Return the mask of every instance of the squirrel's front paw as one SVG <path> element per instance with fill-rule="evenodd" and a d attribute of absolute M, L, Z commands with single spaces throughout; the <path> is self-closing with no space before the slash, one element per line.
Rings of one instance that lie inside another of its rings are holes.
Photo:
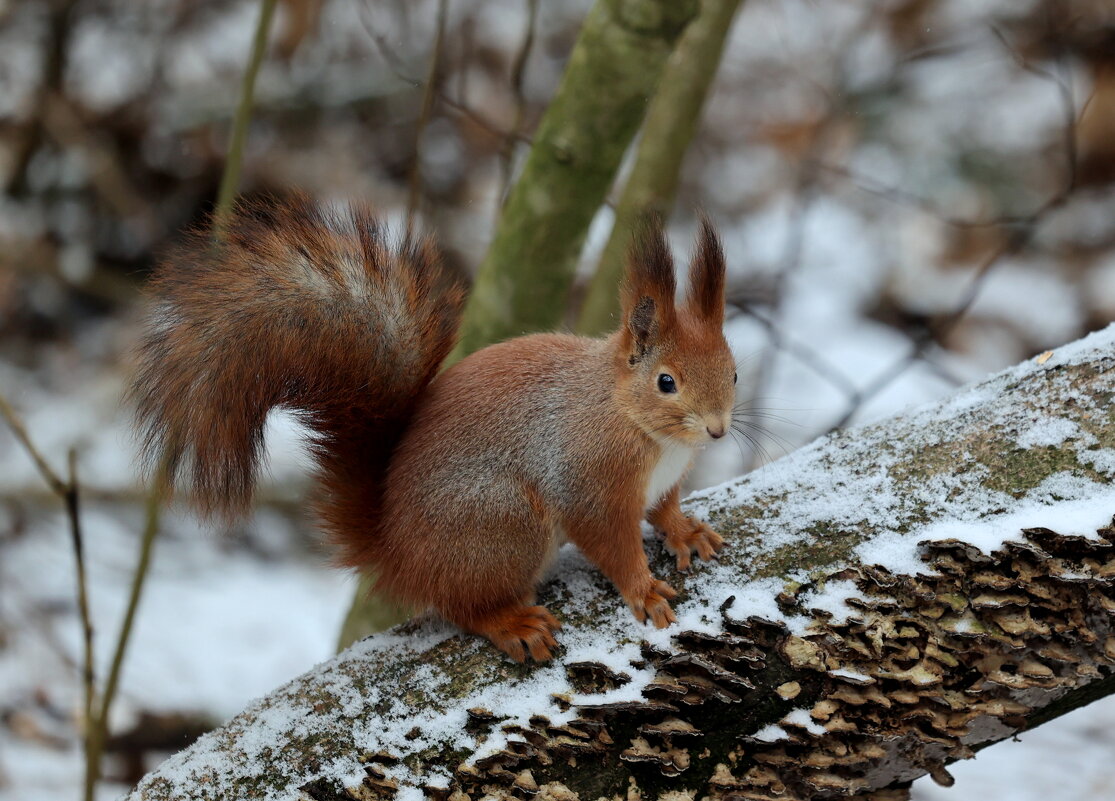
<path fill-rule="evenodd" d="M 684 528 L 666 531 L 665 546 L 670 553 L 676 556 L 678 571 L 686 571 L 691 566 L 691 553 L 696 552 L 699 558 L 708 561 L 724 547 L 724 539 L 706 523 L 690 518 L 684 518 L 688 525 Z"/>
<path fill-rule="evenodd" d="M 649 618 L 657 628 L 664 628 L 677 620 L 669 604 L 669 599 L 674 598 L 678 593 L 664 581 L 652 579 L 646 589 L 627 598 L 627 602 L 636 619 L 640 622 L 644 622 Z"/>

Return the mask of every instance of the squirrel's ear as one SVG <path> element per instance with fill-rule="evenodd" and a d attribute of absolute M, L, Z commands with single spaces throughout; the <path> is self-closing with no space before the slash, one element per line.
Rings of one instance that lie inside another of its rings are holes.
<path fill-rule="evenodd" d="M 725 299 L 725 263 L 722 245 L 716 232 L 708 218 L 701 212 L 695 251 L 689 270 L 689 287 L 687 301 L 690 310 L 698 317 L 718 327 L 723 324 Z"/>
<path fill-rule="evenodd" d="M 626 280 L 622 291 L 625 334 L 630 339 L 631 351 L 634 359 L 639 358 L 674 326 L 674 297 L 676 289 L 673 260 L 666 241 L 661 216 L 649 214 L 637 225 L 632 245 L 628 252 Z"/>

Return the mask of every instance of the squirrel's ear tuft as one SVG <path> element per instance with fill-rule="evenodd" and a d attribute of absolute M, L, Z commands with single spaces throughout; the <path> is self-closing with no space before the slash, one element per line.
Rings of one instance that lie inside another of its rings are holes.
<path fill-rule="evenodd" d="M 726 269 L 722 245 L 716 232 L 708 218 L 701 212 L 695 251 L 689 270 L 689 287 L 687 302 L 690 309 L 696 316 L 718 327 L 723 324 L 725 299 L 725 275 Z"/>
<path fill-rule="evenodd" d="M 628 252 L 626 281 L 623 290 L 623 309 L 625 329 L 631 340 L 633 358 L 639 358 L 674 326 L 674 297 L 676 289 L 673 260 L 666 242 L 662 218 L 655 214 L 644 217 L 636 227 L 631 247 Z"/>

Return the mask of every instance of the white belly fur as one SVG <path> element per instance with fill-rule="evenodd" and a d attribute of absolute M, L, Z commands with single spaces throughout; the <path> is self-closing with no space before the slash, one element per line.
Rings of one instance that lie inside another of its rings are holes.
<path fill-rule="evenodd" d="M 658 461 L 650 475 L 646 489 L 645 502 L 645 508 L 650 509 L 675 485 L 679 482 L 691 465 L 695 453 L 694 449 L 681 446 L 666 444 L 662 448 Z"/>

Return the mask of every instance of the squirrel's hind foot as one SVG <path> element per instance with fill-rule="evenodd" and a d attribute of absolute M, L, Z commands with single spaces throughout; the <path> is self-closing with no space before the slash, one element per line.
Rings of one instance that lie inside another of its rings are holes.
<path fill-rule="evenodd" d="M 517 605 L 506 607 L 480 620 L 470 621 L 466 628 L 489 639 L 495 646 L 518 662 L 524 662 L 528 654 L 536 662 L 548 661 L 552 656 L 551 650 L 558 645 L 554 634 L 562 625 L 545 607 Z"/>

